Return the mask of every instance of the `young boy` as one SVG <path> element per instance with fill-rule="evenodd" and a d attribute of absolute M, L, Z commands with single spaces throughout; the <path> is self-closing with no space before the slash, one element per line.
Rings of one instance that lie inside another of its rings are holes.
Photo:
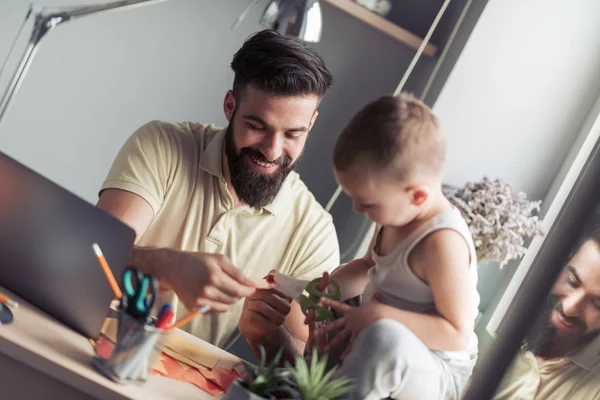
<path fill-rule="evenodd" d="M 339 268 L 331 276 L 341 287 L 343 300 L 362 294 L 363 304 L 358 307 L 324 299 L 320 302 L 343 316 L 316 332 L 317 337 L 327 331 L 336 333 L 324 349 L 326 353 L 344 343 L 348 343 L 338 375 L 354 379 L 355 390 L 351 398 L 419 400 L 459 399 L 477 358 L 477 339 L 473 331 L 479 299 L 476 289 L 477 277 L 475 248 L 468 227 L 460 214 L 443 195 L 441 185 L 445 161 L 446 139 L 440 124 L 429 107 L 411 95 L 403 94 L 397 97 L 386 96 L 367 105 L 347 125 L 339 137 L 334 150 L 335 177 L 353 201 L 354 210 L 365 214 L 376 223 L 376 230 L 366 255 Z M 329 277 L 324 276 L 323 285 Z"/>

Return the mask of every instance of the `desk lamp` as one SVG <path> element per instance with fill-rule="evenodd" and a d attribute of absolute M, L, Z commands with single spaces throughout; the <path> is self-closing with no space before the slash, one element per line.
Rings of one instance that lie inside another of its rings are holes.
<path fill-rule="evenodd" d="M 276 30 L 285 34 L 297 37 L 307 42 L 319 42 L 321 38 L 322 28 L 322 16 L 320 6 L 318 0 L 270 0 L 264 10 L 260 22 L 264 27 Z M 261 0 L 253 0 L 246 8 L 238 18 L 231 29 L 236 29 L 242 21 L 257 4 Z"/>
<path fill-rule="evenodd" d="M 83 17 L 104 12 L 122 10 L 162 2 L 170 0 L 122 0 L 103 4 L 91 5 L 80 5 L 60 7 L 48 11 L 44 8 L 38 11 L 34 11 L 34 6 L 30 5 L 25 21 L 34 16 L 34 26 L 30 36 L 28 44 L 0 102 L 0 127 L 11 102 L 18 90 L 36 53 L 39 44 L 43 37 L 60 24 Z M 321 27 L 321 14 L 318 0 L 272 0 L 266 7 L 261 20 L 262 25 L 290 35 L 296 36 L 308 41 L 320 41 Z M 246 8 L 236 23 L 237 26 L 259 0 L 253 0 L 251 4 Z M 4 65 L 0 69 L 0 77 L 2 76 Z M 6 60 L 9 60 L 11 54 L 10 50 Z"/>

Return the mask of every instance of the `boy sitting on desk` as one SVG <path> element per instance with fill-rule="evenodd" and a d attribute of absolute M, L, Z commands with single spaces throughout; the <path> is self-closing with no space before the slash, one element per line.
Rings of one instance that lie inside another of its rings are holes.
<path fill-rule="evenodd" d="M 336 375 L 353 378 L 356 387 L 352 399 L 379 399 L 383 398 L 428 400 L 459 399 L 477 359 L 477 339 L 474 333 L 474 323 L 478 305 L 476 255 L 469 229 L 458 210 L 451 205 L 442 193 L 441 184 L 445 161 L 446 139 L 440 124 L 428 106 L 410 95 L 403 94 L 397 97 L 386 96 L 366 106 L 348 124 L 339 137 L 335 148 L 334 163 L 337 180 L 353 201 L 355 210 L 365 214 L 376 223 L 376 230 L 366 255 L 339 268 L 330 277 L 340 285 L 343 300 L 362 294 L 364 303 L 357 307 L 323 298 L 320 304 L 331 308 L 342 316 L 313 332 L 316 337 L 329 332 L 337 332 L 323 350 L 327 352 L 343 346 L 342 364 Z M 328 286 L 328 276 L 324 275 L 321 285 Z M 306 322 L 312 325 L 310 312 Z"/>

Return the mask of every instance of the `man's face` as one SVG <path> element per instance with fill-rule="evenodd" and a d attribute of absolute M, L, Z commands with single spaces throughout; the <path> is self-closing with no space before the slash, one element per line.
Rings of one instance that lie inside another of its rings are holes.
<path fill-rule="evenodd" d="M 551 320 L 557 331 L 557 335 L 577 335 L 582 336 L 600 330 L 600 247 L 594 240 L 588 240 L 580 248 L 571 259 L 561 274 L 551 293 L 556 295 L 559 300 L 552 313 Z"/>
<path fill-rule="evenodd" d="M 303 152 L 308 133 L 312 127 L 317 116 L 316 109 L 320 99 L 317 95 L 297 96 L 275 96 L 247 85 L 240 99 L 236 99 L 232 91 L 227 93 L 224 103 L 224 111 L 229 122 L 225 148 L 229 170 L 233 187 L 240 201 L 257 208 L 266 206 L 276 197 L 286 177 L 296 164 Z"/>
<path fill-rule="evenodd" d="M 579 249 L 568 262 L 554 286 L 545 308 L 541 313 L 540 322 L 528 336 L 528 345 L 537 356 L 548 356 L 557 341 L 583 343 L 596 336 L 600 330 L 600 247 L 594 240 L 587 240 Z"/>

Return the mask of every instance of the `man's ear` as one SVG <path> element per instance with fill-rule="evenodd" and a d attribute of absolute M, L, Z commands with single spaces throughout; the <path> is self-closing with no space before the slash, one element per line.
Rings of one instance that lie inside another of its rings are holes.
<path fill-rule="evenodd" d="M 234 94 L 232 90 L 228 90 L 226 94 L 224 100 L 223 106 L 224 114 L 227 120 L 227 121 L 231 122 L 236 106 L 236 99 Z"/>
<path fill-rule="evenodd" d="M 309 126 L 309 131 L 311 130 L 317 118 L 319 113 L 315 109 L 315 111 L 310 121 Z"/>

